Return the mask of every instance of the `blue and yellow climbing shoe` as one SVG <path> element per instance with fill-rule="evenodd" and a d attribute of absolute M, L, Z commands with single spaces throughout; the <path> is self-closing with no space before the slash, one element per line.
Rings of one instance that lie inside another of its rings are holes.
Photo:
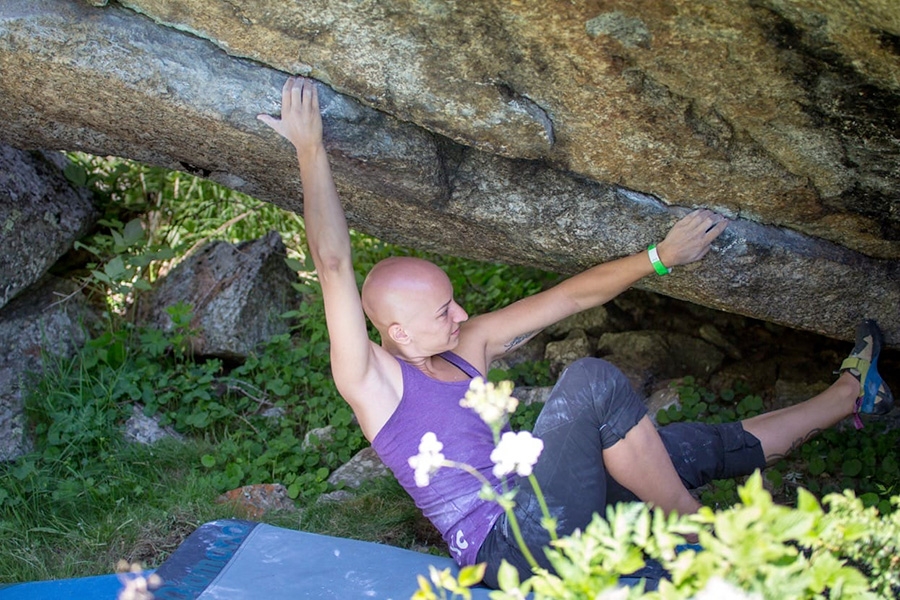
<path fill-rule="evenodd" d="M 882 345 L 882 334 L 875 320 L 865 320 L 858 325 L 856 331 L 856 344 L 852 352 L 843 362 L 839 372 L 849 371 L 860 383 L 860 394 L 856 401 L 856 406 L 854 412 L 854 423 L 857 429 L 861 429 L 863 425 L 859 415 L 864 414 L 882 415 L 888 413 L 893 407 L 893 396 L 888 386 L 883 380 L 878 371 L 877 364 Z"/>

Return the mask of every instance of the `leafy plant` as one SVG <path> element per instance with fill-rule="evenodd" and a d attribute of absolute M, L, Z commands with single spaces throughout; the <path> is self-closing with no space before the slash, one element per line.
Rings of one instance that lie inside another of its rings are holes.
<path fill-rule="evenodd" d="M 813 551 L 827 550 L 856 566 L 870 578 L 873 590 L 885 598 L 900 598 L 900 509 L 900 496 L 893 496 L 891 500 L 894 506 L 893 514 L 886 514 L 873 506 L 868 506 L 849 489 L 839 493 L 829 494 L 823 501 L 830 509 L 809 544 Z"/>
<path fill-rule="evenodd" d="M 146 291 L 152 288 L 145 272 L 152 261 L 171 259 L 174 255 L 172 248 L 164 247 L 152 249 L 147 247 L 143 226 L 140 220 L 136 218 L 124 223 L 117 220 L 102 219 L 97 223 L 108 228 L 108 232 L 97 232 L 87 244 L 77 240 L 73 245 L 76 250 L 83 249 L 95 256 L 97 262 L 90 262 L 86 265 L 90 272 L 89 283 L 93 283 L 95 290 L 100 289 L 106 297 L 118 301 L 110 305 L 111 310 L 120 311 L 124 308 L 124 298 L 136 291 Z"/>
<path fill-rule="evenodd" d="M 493 368 L 488 374 L 488 380 L 495 383 L 506 380 L 511 381 L 517 386 L 534 387 L 540 387 L 551 386 L 555 384 L 555 380 L 550 371 L 550 365 L 548 360 L 541 360 L 532 362 L 522 362 L 505 369 Z"/>
<path fill-rule="evenodd" d="M 897 572 L 897 518 L 881 518 L 874 508 L 866 509 L 851 494 L 827 496 L 826 501 L 833 509 L 827 513 L 812 495 L 800 489 L 796 508 L 777 505 L 763 486 L 759 472 L 737 489 L 742 503 L 718 512 L 705 507 L 696 515 L 665 517 L 661 511 L 638 503 L 610 506 L 605 516 L 596 515 L 586 528 L 552 542 L 546 552 L 555 572 L 539 569 L 523 582 L 514 568 L 504 564 L 498 575 L 501 590 L 490 594 L 492 600 L 516 600 L 531 594 L 535 600 L 604 597 L 685 600 L 715 588 L 766 599 L 861 598 L 894 598 L 899 590 Z M 618 589 L 620 579 L 645 566 L 647 557 L 659 561 L 672 578 L 662 580 L 657 591 L 647 591 L 640 585 Z M 465 597 L 459 590 L 463 578 L 448 585 L 444 576 L 442 586 L 453 598 Z M 685 546 L 686 534 L 698 535 L 700 546 Z M 885 534 L 872 538 L 872 532 L 883 530 Z M 434 592 L 418 597 L 435 598 Z"/>
<path fill-rule="evenodd" d="M 717 394 L 698 385 L 694 376 L 683 377 L 675 386 L 680 402 L 658 412 L 656 418 L 660 425 L 683 421 L 700 421 L 712 423 L 729 422 L 752 417 L 764 412 L 762 397 L 750 393 L 743 381 L 736 382 L 736 390 L 726 389 Z"/>

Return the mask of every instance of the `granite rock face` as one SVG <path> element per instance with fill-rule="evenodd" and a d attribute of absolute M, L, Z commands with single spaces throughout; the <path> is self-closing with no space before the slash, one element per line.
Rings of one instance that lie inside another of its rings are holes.
<path fill-rule="evenodd" d="M 86 233 L 97 217 L 97 213 L 86 190 L 71 186 L 62 173 L 68 161 L 58 153 L 27 152 L 0 144 L 0 309 L 21 291 L 39 280 L 53 263 L 72 247 L 73 242 Z"/>
<path fill-rule="evenodd" d="M 340 192 L 352 226 L 391 241 L 470 257 L 533 265 L 568 273 L 656 242 L 686 209 L 703 205 L 727 214 L 734 222 L 703 262 L 664 278 L 647 278 L 640 287 L 707 306 L 849 340 L 860 317 L 878 318 L 890 346 L 900 347 L 900 76 L 900 14 L 893 0 L 861 0 L 851 5 L 836 0 L 576 3 L 564 2 L 344 1 L 211 3 L 194 0 L 129 0 L 100 7 L 76 0 L 10 0 L 0 6 L 0 107 L 7 122 L 0 139 L 24 148 L 71 149 L 118 155 L 196 173 L 293 210 L 302 210 L 302 194 L 291 149 L 254 118 L 259 112 L 278 114 L 281 85 L 289 72 L 319 79 L 327 142 Z"/>

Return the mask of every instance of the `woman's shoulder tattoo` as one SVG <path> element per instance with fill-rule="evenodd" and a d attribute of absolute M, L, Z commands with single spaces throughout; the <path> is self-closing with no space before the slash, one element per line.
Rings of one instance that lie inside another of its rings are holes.
<path fill-rule="evenodd" d="M 535 336 L 539 332 L 534 331 L 515 337 L 504 345 L 504 350 L 508 352 L 517 347 L 521 345 Z"/>

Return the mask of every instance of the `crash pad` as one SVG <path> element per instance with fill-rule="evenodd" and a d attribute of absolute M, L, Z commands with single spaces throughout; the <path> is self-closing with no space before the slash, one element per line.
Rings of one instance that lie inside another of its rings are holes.
<path fill-rule="evenodd" d="M 376 543 L 316 534 L 242 520 L 221 520 L 205 524 L 195 530 L 155 572 L 164 583 L 153 592 L 156 599 L 202 600 L 297 599 L 336 600 L 363 599 L 408 600 L 418 588 L 417 575 L 428 575 L 429 566 L 458 572 L 455 563 L 450 559 Z M 61 598 L 114 599 L 123 586 L 116 574 L 72 579 L 24 583 L 0 588 L 0 600 L 57 600 Z M 474 599 L 486 600 L 489 592 L 487 588 L 472 589 Z"/>

